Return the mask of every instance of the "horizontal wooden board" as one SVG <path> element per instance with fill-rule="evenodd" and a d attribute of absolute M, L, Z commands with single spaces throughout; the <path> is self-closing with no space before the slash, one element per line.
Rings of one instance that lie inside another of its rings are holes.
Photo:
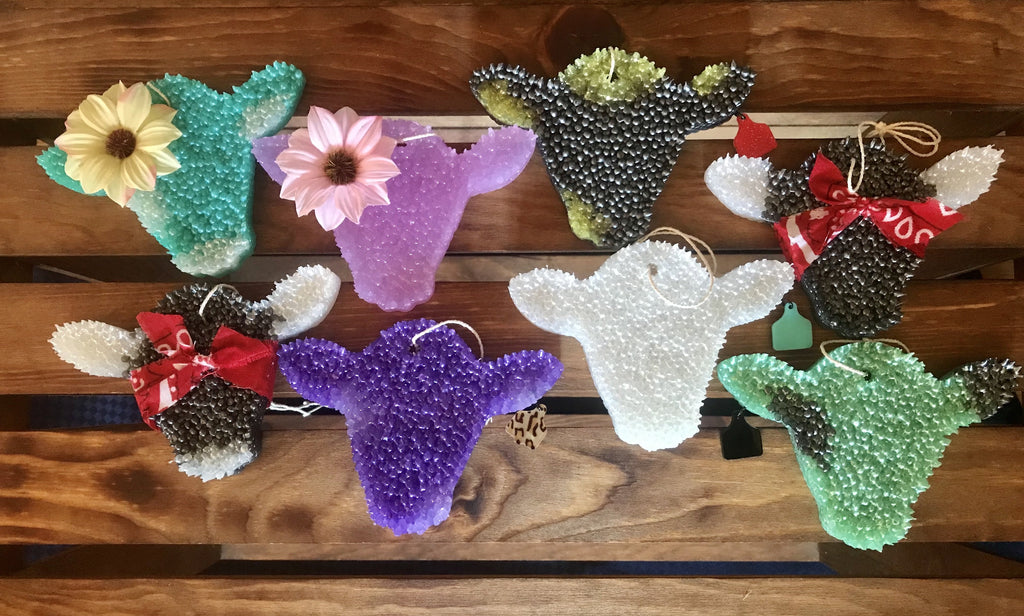
<path fill-rule="evenodd" d="M 131 393 L 127 379 L 89 377 L 58 359 L 47 342 L 56 324 L 78 320 L 98 320 L 133 329 L 137 313 L 150 309 L 175 285 L 128 283 L 85 283 L 77 284 L 0 284 L 0 323 L 8 324 L 0 333 L 0 394 Z M 412 318 L 457 319 L 470 323 L 482 336 L 488 358 L 524 349 L 544 349 L 561 358 L 566 370 L 550 394 L 564 396 L 596 396 L 580 344 L 574 339 L 545 332 L 524 319 L 512 303 L 504 283 L 439 283 L 433 299 L 405 314 L 387 313 L 358 299 L 350 285 L 346 283 L 332 311 L 323 323 L 304 335 L 331 339 L 351 349 L 361 349 L 395 322 Z M 943 374 L 962 363 L 992 356 L 1004 356 L 1024 361 L 1024 337 L 1020 336 L 1023 320 L 1024 283 L 1009 281 L 911 282 L 904 304 L 905 320 L 884 335 L 904 341 L 936 374 Z M 770 323 L 782 314 L 779 306 L 767 318 L 730 330 L 720 358 L 748 352 L 771 352 Z M 820 357 L 818 349 L 777 353 L 780 357 L 803 369 Z M 811 314 L 802 291 L 796 290 L 787 295 L 805 315 Z M 267 285 L 240 285 L 240 290 L 248 297 L 257 298 L 267 291 Z M 816 342 L 837 337 L 833 333 L 817 328 L 814 335 Z M 288 393 L 287 385 L 279 380 L 277 392 Z M 709 394 L 723 395 L 716 382 Z"/>
<path fill-rule="evenodd" d="M 1024 97 L 1024 75 L 1006 68 L 1024 64 L 1024 7 L 1014 0 L 932 0 L 920 3 L 885 0 L 854 2 L 750 2 L 672 3 L 585 10 L 556 6 L 437 6 L 269 8 L 235 10 L 228 8 L 53 8 L 23 9 L 6 2 L 0 10 L 0 85 L 0 117 L 63 117 L 90 93 L 100 92 L 118 79 L 130 82 L 181 72 L 223 90 L 244 80 L 252 69 L 272 60 L 289 60 L 307 72 L 309 86 L 303 103 L 335 107 L 346 105 L 368 112 L 471 113 L 479 109 L 466 84 L 474 69 L 495 62 L 518 63 L 540 74 L 553 74 L 582 52 L 614 43 L 644 53 L 679 79 L 688 79 L 708 64 L 732 59 L 752 65 L 760 77 L 750 101 L 749 110 L 897 108 L 911 106 L 995 105 L 1019 107 Z"/>
<path fill-rule="evenodd" d="M 902 616 L 943 616 L 972 613 L 982 606 L 987 616 L 1015 616 L 1024 610 L 1024 580 L 909 580 L 802 578 L 786 579 L 670 578 L 594 578 L 564 579 L 546 578 L 318 579 L 238 579 L 234 578 L 101 580 L 0 580 L 0 607 L 13 613 L 77 616 L 86 612 L 114 616 L 179 612 L 186 606 L 190 613 L 229 616 L 305 616 L 343 613 L 354 616 L 390 616 L 396 614 L 489 616 L 507 614 L 585 616 L 633 614 L 648 616 L 731 614 L 738 616 L 776 616 L 818 613 L 857 616 L 898 613 Z"/>
<path fill-rule="evenodd" d="M 204 483 L 178 472 L 164 437 L 152 431 L 81 430 L 77 431 L 0 432 L 0 543 L 318 543 L 409 544 L 414 554 L 425 543 L 508 543 L 508 559 L 518 559 L 514 545 L 559 542 L 602 544 L 605 551 L 595 549 L 596 560 L 617 560 L 621 543 L 631 544 L 630 556 L 645 561 L 643 545 L 660 554 L 659 542 L 829 542 L 819 523 L 816 507 L 799 471 L 786 430 L 762 429 L 764 456 L 727 462 L 721 455 L 717 430 L 703 431 L 673 450 L 648 452 L 617 440 L 607 419 L 603 427 L 551 429 L 542 447 L 534 451 L 515 446 L 499 424 L 487 426 L 457 487 L 450 519 L 423 535 L 398 537 L 372 524 L 352 462 L 349 443 L 340 430 L 268 432 L 261 457 L 235 477 Z M 1024 541 L 1024 519 L 1010 514 L 1024 498 L 1024 479 L 1017 470 L 1024 464 L 1024 427 L 962 429 L 953 439 L 928 489 L 917 502 L 909 541 Z"/>
<path fill-rule="evenodd" d="M 142 228 L 134 214 L 108 200 L 76 194 L 51 182 L 34 161 L 40 147 L 0 148 L 0 169 L 4 169 L 7 189 L 0 200 L 0 255 L 161 255 L 166 253 Z M 539 157 L 535 155 L 522 175 L 506 188 L 471 199 L 449 249 L 453 253 L 575 252 L 596 250 L 593 244 L 576 238 L 568 226 L 565 210 L 549 180 Z M 703 181 L 704 171 L 715 159 L 733 152 L 731 141 L 703 141 L 687 144 L 664 191 L 655 206 L 654 226 L 671 226 L 701 237 L 717 250 L 778 251 L 777 239 L 769 225 L 736 217 L 711 194 Z M 1024 199 L 1024 137 L 943 141 L 940 156 L 969 145 L 994 144 L 1005 151 L 1003 162 L 990 191 L 974 204 L 964 208 L 965 220 L 937 237 L 931 244 L 931 249 L 1024 247 L 1024 209 L 1018 206 Z M 254 219 L 258 254 L 339 254 L 332 235 L 320 228 L 313 217 L 296 218 L 293 203 L 279 199 L 278 188 L 260 169 L 257 173 Z M 818 148 L 818 141 L 783 141 L 771 157 L 779 167 L 794 167 Z M 938 157 L 910 163 L 923 169 Z"/>

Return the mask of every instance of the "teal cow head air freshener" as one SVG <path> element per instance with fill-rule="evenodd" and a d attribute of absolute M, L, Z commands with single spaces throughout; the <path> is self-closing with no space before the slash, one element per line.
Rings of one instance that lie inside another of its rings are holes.
<path fill-rule="evenodd" d="M 804 372 L 766 354 L 734 356 L 718 364 L 718 379 L 740 404 L 757 415 L 785 424 L 790 434 L 802 473 L 817 503 L 822 524 L 827 533 L 855 548 L 878 550 L 905 537 L 913 516 L 912 507 L 939 463 L 950 437 L 960 428 L 985 419 L 1011 398 L 1021 369 L 1009 360 L 988 359 L 963 365 L 941 380 L 934 377 L 914 355 L 877 341 L 863 341 L 840 347 Z"/>
<path fill-rule="evenodd" d="M 666 71 L 638 54 L 608 47 L 579 58 L 553 79 L 535 76 L 520 67 L 497 64 L 476 71 L 470 83 L 474 93 L 491 116 L 500 123 L 516 125 L 533 130 L 550 177 L 567 210 L 569 222 L 575 235 L 599 246 L 618 248 L 636 241 L 649 227 L 654 202 L 660 194 L 688 135 L 721 124 L 737 113 L 754 83 L 754 73 L 747 68 L 723 63 L 710 66 L 688 83 L 679 83 L 664 75 Z"/>
<path fill-rule="evenodd" d="M 220 93 L 195 80 L 175 75 L 127 88 L 118 83 L 102 96 L 92 95 L 67 119 L 67 132 L 37 158 L 40 165 L 55 182 L 77 192 L 106 196 L 134 211 L 143 225 L 171 255 L 174 266 L 186 273 L 203 276 L 219 276 L 233 270 L 254 250 L 254 236 L 251 219 L 254 166 L 251 140 L 278 132 L 290 119 L 304 87 L 304 77 L 296 67 L 278 62 L 260 71 L 230 93 Z"/>

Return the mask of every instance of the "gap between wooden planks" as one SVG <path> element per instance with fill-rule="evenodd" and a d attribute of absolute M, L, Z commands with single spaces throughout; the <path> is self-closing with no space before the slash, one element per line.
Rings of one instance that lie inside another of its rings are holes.
<path fill-rule="evenodd" d="M 339 430 L 295 430 L 267 432 L 260 458 L 236 476 L 207 483 L 185 476 L 170 461 L 174 454 L 159 432 L 106 430 L 0 432 L 0 532 L 5 543 L 83 544 L 276 543 L 444 544 L 473 542 L 518 544 L 585 543 L 594 545 L 594 560 L 618 560 L 622 543 L 630 544 L 631 557 L 645 561 L 645 550 L 664 555 L 660 542 L 829 542 L 819 523 L 816 506 L 799 471 L 788 433 L 782 429 L 763 429 L 764 456 L 730 461 L 722 459 L 717 430 L 703 430 L 673 450 L 648 452 L 617 440 L 606 417 L 603 427 L 552 429 L 541 448 L 533 451 L 515 445 L 499 424 L 486 427 L 456 488 L 450 519 L 421 536 L 394 537 L 390 531 L 371 524 L 346 439 Z M 954 436 L 926 491 L 917 502 L 908 541 L 1018 541 L 1024 539 L 1024 519 L 1011 514 L 1024 497 L 1024 479 L 1017 471 L 1024 461 L 1024 427 L 977 428 L 964 429 Z"/>
<path fill-rule="evenodd" d="M 0 332 L 0 394 L 51 394 L 130 393 L 128 380 L 87 376 L 60 360 L 47 342 L 57 324 L 79 320 L 98 320 L 126 328 L 135 328 L 135 315 L 153 307 L 176 284 L 90 283 L 86 284 L 0 284 L 0 322 L 11 324 Z M 387 313 L 357 298 L 351 285 L 345 284 L 335 306 L 323 323 L 301 336 L 324 337 L 352 349 L 361 349 L 378 337 L 378 332 L 402 320 L 420 318 L 464 320 L 480 332 L 488 359 L 525 349 L 544 349 L 558 356 L 566 369 L 549 396 L 596 396 L 580 344 L 573 339 L 545 332 L 522 317 L 509 298 L 506 283 L 486 283 L 438 283 L 433 299 L 407 313 Z M 947 281 L 939 282 L 913 282 L 908 286 L 903 321 L 885 334 L 903 341 L 939 376 L 964 363 L 989 357 L 1024 358 L 1024 340 L 1020 306 L 1024 299 L 1024 283 L 1009 281 Z M 770 324 L 781 315 L 781 304 L 767 318 L 729 330 L 721 357 L 771 350 Z M 816 349 L 776 353 L 781 358 L 803 369 L 821 357 Z M 260 299 L 271 287 L 264 285 L 239 285 L 240 292 L 252 299 Z M 811 315 L 804 292 L 793 289 L 784 301 L 795 301 L 804 316 Z M 818 341 L 837 337 L 816 326 L 814 338 Z M 713 382 L 708 395 L 725 395 L 718 382 Z M 281 379 L 275 391 L 281 395 L 291 391 Z"/>

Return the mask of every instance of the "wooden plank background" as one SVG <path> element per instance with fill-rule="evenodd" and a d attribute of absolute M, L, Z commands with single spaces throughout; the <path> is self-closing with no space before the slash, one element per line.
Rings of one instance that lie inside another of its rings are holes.
<path fill-rule="evenodd" d="M 135 328 L 135 315 L 156 305 L 157 300 L 179 285 L 135 283 L 88 283 L 80 284 L 0 284 L 0 322 L 12 325 L 0 330 L 0 394 L 131 393 L 128 380 L 87 376 L 60 360 L 47 342 L 56 324 L 78 320 L 98 320 L 126 328 Z M 525 319 L 510 300 L 505 283 L 439 283 L 433 299 L 407 313 L 386 313 L 358 299 L 349 283 L 344 285 L 338 300 L 325 322 L 302 336 L 327 338 L 352 349 L 362 349 L 396 321 L 416 318 L 457 319 L 470 323 L 481 334 L 488 359 L 525 349 L 544 349 L 558 356 L 567 369 L 549 395 L 592 396 L 596 394 L 580 345 L 574 339 L 545 332 Z M 1019 308 L 1024 300 L 1024 284 L 1000 281 L 957 281 L 949 282 L 911 282 L 905 301 L 903 321 L 884 335 L 902 340 L 939 376 L 963 363 L 992 356 L 1024 358 L 1024 315 Z M 730 330 L 720 357 L 771 350 L 770 323 L 782 315 L 780 306 L 767 318 Z M 816 348 L 776 354 L 803 369 L 821 357 Z M 255 300 L 267 293 L 268 285 L 240 285 L 240 292 Z M 797 303 L 803 315 L 811 315 L 804 293 L 799 290 L 790 292 L 786 298 Z M 815 340 L 833 339 L 836 335 L 815 325 Z M 711 388 L 711 395 L 725 395 L 717 381 Z M 288 385 L 279 378 L 277 392 L 288 393 Z"/>
<path fill-rule="evenodd" d="M 515 446 L 498 422 L 486 428 L 458 485 L 450 518 L 424 535 L 397 537 L 370 522 L 345 433 L 339 430 L 288 430 L 267 432 L 261 457 L 236 477 L 205 483 L 185 475 L 169 462 L 173 455 L 162 435 L 151 431 L 84 430 L 0 433 L 0 528 L 7 543 L 397 543 L 593 543 L 595 560 L 618 560 L 619 543 L 633 544 L 628 554 L 642 561 L 645 545 L 660 553 L 659 542 L 827 542 L 818 520 L 816 507 L 800 475 L 786 430 L 763 429 L 764 456 L 728 462 L 721 457 L 717 430 L 703 431 L 672 451 L 647 452 L 617 440 L 606 417 L 602 426 L 552 429 L 542 447 L 534 451 Z M 930 484 L 915 506 L 916 518 L 908 541 L 1009 541 L 1024 538 L 1024 518 L 1010 514 L 1024 497 L 1022 427 L 975 428 L 956 434 Z"/>
<path fill-rule="evenodd" d="M 35 162 L 39 147 L 0 148 L 0 169 L 5 169 L 8 190 L 0 204 L 0 255 L 163 255 L 165 250 L 143 230 L 134 213 L 105 199 L 78 195 L 50 181 Z M 471 199 L 449 250 L 454 253 L 576 252 L 597 250 L 592 243 L 575 238 L 568 225 L 565 210 L 549 180 L 538 155 L 534 156 L 524 173 L 507 188 Z M 654 226 L 668 225 L 701 237 L 717 250 L 779 251 L 777 240 L 769 224 L 745 220 L 731 213 L 708 190 L 703 180 L 705 168 L 718 158 L 734 152 L 731 141 L 695 141 L 687 144 L 663 193 L 655 205 Z M 935 238 L 930 249 L 954 248 L 1015 247 L 1024 249 L 1024 209 L 1015 205 L 1024 202 L 1024 137 L 944 140 L 939 154 L 928 159 L 911 160 L 910 164 L 921 169 L 958 148 L 991 144 L 1005 150 L 1004 161 L 989 192 L 964 209 L 965 220 Z M 258 168 L 254 214 L 258 254 L 339 254 L 332 234 L 321 229 L 312 216 L 297 219 L 293 203 L 278 198 L 279 188 Z M 771 158 L 779 167 L 794 167 L 818 148 L 820 141 L 784 140 Z"/>
<path fill-rule="evenodd" d="M 751 579 L 549 578 L 446 578 L 385 580 L 366 578 L 296 580 L 211 578 L 204 579 L 126 580 L 0 580 L 0 607 L 16 613 L 77 616 L 86 612 L 116 616 L 144 613 L 177 613 L 186 606 L 195 613 L 228 616 L 317 616 L 341 613 L 354 616 L 390 616 L 397 614 L 488 616 L 510 614 L 584 616 L 634 614 L 641 616 L 701 616 L 718 613 L 740 616 L 784 616 L 819 613 L 865 616 L 898 612 L 903 616 L 950 616 L 973 613 L 981 607 L 987 616 L 1017 616 L 1024 608 L 1024 580 Z"/>
<path fill-rule="evenodd" d="M 1024 65 L 1024 6 L 1015 0 L 972 2 L 964 0 L 825 2 L 706 2 L 636 5 L 581 11 L 559 6 L 430 6 L 273 8 L 266 3 L 247 11 L 163 3 L 167 8 L 109 8 L 105 2 L 79 2 L 87 8 L 60 8 L 17 0 L 0 7 L 0 117 L 63 117 L 89 93 L 104 91 L 112 82 L 149 80 L 169 72 L 202 77 L 214 88 L 224 89 L 245 79 L 251 70 L 273 60 L 288 60 L 303 69 L 309 81 L 303 103 L 334 107 L 345 104 L 366 113 L 478 113 L 480 108 L 465 85 L 473 69 L 495 62 L 518 63 L 538 73 L 552 75 L 580 54 L 601 45 L 616 44 L 644 53 L 678 79 L 687 80 L 708 64 L 732 59 L 750 64 L 761 75 L 748 104 L 751 111 L 979 106 L 1019 106 L 1024 97 L 1024 74 L 1007 68 Z"/>

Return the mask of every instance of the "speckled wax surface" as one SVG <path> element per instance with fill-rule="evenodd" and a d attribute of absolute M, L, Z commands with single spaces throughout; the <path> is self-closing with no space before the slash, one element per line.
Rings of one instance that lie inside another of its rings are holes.
<path fill-rule="evenodd" d="M 365 209 L 359 225 L 347 221 L 334 230 L 336 242 L 352 272 L 356 293 L 364 300 L 388 311 L 407 311 L 430 298 L 434 292 L 435 273 L 449 245 L 470 197 L 504 187 L 522 172 L 533 152 L 536 139 L 533 132 L 515 127 L 490 130 L 470 149 L 458 153 L 437 136 L 415 139 L 396 147 L 391 157 L 402 173 L 386 182 L 390 203 Z M 275 182 L 282 183 L 284 174 L 273 160 L 287 145 L 287 134 L 257 140 L 253 152 Z M 385 119 L 383 134 L 396 140 L 431 133 L 431 128 L 411 121 Z"/>
<path fill-rule="evenodd" d="M 279 351 L 280 368 L 297 392 L 310 401 L 339 410 L 346 418 L 355 466 L 363 486 L 371 519 L 396 534 L 421 533 L 448 518 L 454 489 L 488 418 L 527 408 L 547 392 L 563 372 L 561 362 L 545 351 L 521 351 L 490 362 L 479 360 L 456 332 L 444 326 L 419 338 L 414 349 L 411 338 L 436 323 L 423 319 L 398 322 L 361 352 L 352 352 L 328 340 L 303 339 L 284 346 Z"/>
<path fill-rule="evenodd" d="M 812 310 L 820 323 L 846 337 L 855 338 L 870 337 L 899 323 L 902 318 L 902 300 L 907 283 L 923 260 L 906 248 L 890 241 L 871 221 L 860 218 L 843 230 L 807 268 L 800 282 L 811 301 Z M 1001 151 L 991 147 L 967 147 L 952 153 L 921 173 L 908 164 L 907 157 L 890 151 L 878 140 L 865 141 L 866 169 L 859 194 L 875 198 L 891 197 L 920 202 L 933 197 L 948 208 L 956 209 L 975 200 L 988 189 L 1002 160 Z M 810 193 L 808 182 L 816 155 L 812 155 L 796 170 L 775 170 L 767 159 L 728 156 L 715 161 L 705 172 L 705 181 L 712 193 L 733 212 L 745 218 L 773 223 L 784 217 L 825 206 Z M 859 169 L 860 151 L 856 138 L 828 141 L 819 150 L 845 173 L 855 160 Z"/>
<path fill-rule="evenodd" d="M 341 283 L 334 273 L 322 266 L 304 266 L 277 284 L 270 296 L 260 301 L 247 300 L 231 287 L 222 286 L 212 293 L 213 287 L 206 283 L 192 284 L 172 292 L 159 302 L 152 312 L 181 315 L 198 353 L 209 354 L 213 340 L 221 326 L 229 327 L 245 336 L 262 340 L 274 340 L 296 334 L 321 322 L 333 305 Z M 206 481 L 236 474 L 259 455 L 262 443 L 260 424 L 271 401 L 252 390 L 237 387 L 216 376 L 207 376 L 193 389 L 155 417 L 155 422 L 172 446 L 180 471 Z M 49 341 L 59 357 L 82 371 L 97 376 L 128 376 L 128 372 L 164 357 L 140 329 L 127 330 L 96 321 L 79 321 L 58 326 Z M 208 295 L 208 299 L 201 315 L 199 309 Z"/>
<path fill-rule="evenodd" d="M 200 82 L 175 74 L 149 83 L 154 103 L 167 104 L 178 111 L 173 122 L 183 135 L 168 146 L 181 165 L 181 169 L 156 179 L 156 188 L 153 192 L 136 191 L 127 204 L 150 234 L 172 255 L 172 261 L 181 271 L 198 276 L 219 276 L 234 270 L 254 249 L 254 237 L 251 219 L 254 165 L 251 149 L 253 139 L 276 133 L 290 120 L 304 86 L 304 76 L 295 66 L 277 62 L 256 73 L 244 84 L 234 87 L 232 93 L 216 92 Z M 69 178 L 64 171 L 66 156 L 59 148 L 51 147 L 38 157 L 39 163 L 57 183 L 82 193 L 81 183 Z"/>
<path fill-rule="evenodd" d="M 603 247 L 621 247 L 638 239 L 649 227 L 653 206 L 673 168 L 687 135 L 724 123 L 738 111 L 754 83 L 754 73 L 747 68 L 726 64 L 712 65 L 690 83 L 679 83 L 665 76 L 663 70 L 641 56 L 610 47 L 579 58 L 555 79 L 538 77 L 517 66 L 499 64 L 476 70 L 470 82 L 474 94 L 496 121 L 532 129 L 537 134 L 539 149 L 553 184 L 567 210 L 570 225 L 576 235 Z"/>
<path fill-rule="evenodd" d="M 688 250 L 666 242 L 647 241 L 624 248 L 612 255 L 591 277 L 581 281 L 565 271 L 542 268 L 514 277 L 508 286 L 514 303 L 527 319 L 543 329 L 578 339 L 583 347 L 594 383 L 613 421 L 615 432 L 624 441 L 651 450 L 672 448 L 698 431 L 701 407 L 717 356 L 730 328 L 765 317 L 794 283 L 792 269 L 785 263 L 763 260 L 748 263 L 715 280 L 709 300 L 692 308 L 674 306 L 657 294 L 648 277 L 649 266 L 656 266 L 655 282 L 663 295 L 679 306 L 697 305 L 708 291 L 709 273 Z"/>
<path fill-rule="evenodd" d="M 879 342 L 857 342 L 829 351 L 834 360 L 869 374 L 869 379 L 845 370 L 822 358 L 808 371 L 800 371 L 766 354 L 734 356 L 718 364 L 717 375 L 724 386 L 748 411 L 785 424 L 790 433 L 802 473 L 817 504 L 822 525 L 830 535 L 856 548 L 878 550 L 905 537 L 913 517 L 912 507 L 938 465 L 950 438 L 959 428 L 983 420 L 1011 398 L 1020 370 L 1008 360 L 989 359 L 964 365 L 940 381 L 926 371 L 924 364 L 911 354 Z"/>

